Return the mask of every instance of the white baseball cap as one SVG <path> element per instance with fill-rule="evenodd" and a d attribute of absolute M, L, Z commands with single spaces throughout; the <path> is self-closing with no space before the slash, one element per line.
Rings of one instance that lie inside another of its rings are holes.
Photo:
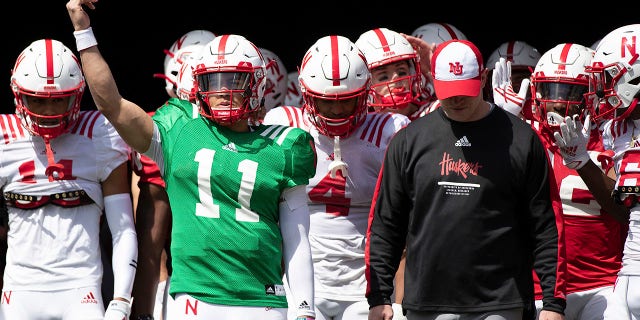
<path fill-rule="evenodd" d="M 454 39 L 442 43 L 436 47 L 431 60 L 433 82 L 436 95 L 439 100 L 445 99 L 454 96 L 476 96 L 480 94 L 481 88 L 481 75 L 484 68 L 482 55 L 477 47 L 471 42 L 467 40 L 460 40 Z"/>

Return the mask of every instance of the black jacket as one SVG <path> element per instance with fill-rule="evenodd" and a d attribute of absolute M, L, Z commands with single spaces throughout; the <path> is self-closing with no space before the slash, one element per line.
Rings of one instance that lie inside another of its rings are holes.
<path fill-rule="evenodd" d="M 533 300 L 532 267 L 541 276 L 545 309 L 563 312 L 565 307 L 563 273 L 565 269 L 552 201 L 559 198 L 544 146 L 535 132 L 522 120 L 494 106 L 489 115 L 475 122 L 456 122 L 447 118 L 441 108 L 413 122 L 397 133 L 389 145 L 372 205 L 366 254 L 368 286 L 367 297 L 370 305 L 391 304 L 390 297 L 393 291 L 393 279 L 405 244 L 407 249 L 403 308 L 407 310 L 464 313 L 525 307 Z"/>

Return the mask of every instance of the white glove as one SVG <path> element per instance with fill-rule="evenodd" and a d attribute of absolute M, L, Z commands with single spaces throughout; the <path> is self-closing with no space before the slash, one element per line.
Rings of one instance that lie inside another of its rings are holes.
<path fill-rule="evenodd" d="M 392 320 L 407 320 L 406 316 L 403 315 L 403 312 L 402 305 L 397 303 L 393 303 L 392 306 L 393 312 L 393 316 Z"/>
<path fill-rule="evenodd" d="M 556 121 L 560 123 L 560 132 L 554 132 L 554 136 L 556 143 L 563 158 L 564 165 L 571 169 L 577 170 L 583 167 L 590 159 L 587 150 L 587 144 L 589 140 L 591 123 L 590 122 L 590 115 L 586 115 L 584 126 L 580 121 L 578 115 L 574 115 L 573 118 L 566 116 L 563 121 L 561 116 L 554 113 L 549 113 L 550 116 L 556 117 Z"/>
<path fill-rule="evenodd" d="M 514 92 L 511 80 L 511 62 L 507 61 L 503 58 L 500 58 L 496 63 L 492 75 L 492 79 L 493 97 L 494 103 L 503 109 L 517 116 L 522 118 L 522 109 L 525 102 L 526 96 L 529 89 L 530 79 L 523 79 L 521 83 L 519 92 L 517 94 Z"/>
<path fill-rule="evenodd" d="M 131 310 L 131 303 L 125 301 L 119 300 L 112 300 L 109 304 L 105 312 L 104 316 L 104 320 L 128 320 Z"/>

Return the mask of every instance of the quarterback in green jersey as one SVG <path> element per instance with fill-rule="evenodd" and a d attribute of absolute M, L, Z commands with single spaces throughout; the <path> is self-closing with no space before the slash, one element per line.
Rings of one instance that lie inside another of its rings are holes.
<path fill-rule="evenodd" d="M 176 302 L 167 318 L 185 319 L 261 319 L 286 320 L 288 299 L 292 299 L 299 319 L 314 319 L 313 270 L 308 237 L 309 217 L 305 188 L 315 171 L 316 156 L 313 138 L 305 130 L 284 126 L 258 124 L 257 115 L 263 105 L 266 76 L 264 60 L 258 48 L 244 37 L 237 35 L 220 35 L 206 45 L 196 59 L 193 69 L 196 103 L 173 98 L 155 112 L 152 119 L 141 107 L 121 97 L 106 61 L 101 55 L 90 27 L 89 15 L 82 9 L 83 4 L 92 9 L 96 0 L 69 0 L 67 7 L 74 29 L 86 79 L 97 107 L 106 116 L 126 142 L 137 151 L 145 154 L 157 163 L 164 177 L 172 211 L 171 253 L 173 270 L 170 291 Z M 291 296 L 286 296 L 282 281 L 285 272 L 291 289 Z"/>

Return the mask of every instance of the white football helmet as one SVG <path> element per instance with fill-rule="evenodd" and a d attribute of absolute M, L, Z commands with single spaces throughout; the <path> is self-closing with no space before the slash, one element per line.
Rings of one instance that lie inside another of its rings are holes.
<path fill-rule="evenodd" d="M 195 54 L 184 59 L 177 76 L 176 93 L 178 98 L 189 101 L 195 104 L 195 80 L 193 74 L 193 68 L 197 60 L 194 56 Z"/>
<path fill-rule="evenodd" d="M 420 67 L 419 58 L 416 52 L 409 42 L 400 34 L 386 28 L 377 28 L 363 32 L 355 43 L 365 56 L 369 68 L 372 74 L 372 83 L 371 87 L 372 99 L 368 105 L 378 110 L 386 108 L 393 109 L 404 109 L 412 102 L 418 101 L 420 97 L 427 95 L 424 85 L 423 77 Z M 394 77 L 389 70 L 377 75 L 375 69 L 394 65 L 401 72 Z M 400 66 L 398 62 L 404 62 Z"/>
<path fill-rule="evenodd" d="M 265 93 L 264 95 L 265 101 L 264 105 L 266 113 L 273 108 L 284 104 L 287 88 L 288 74 L 283 62 L 276 54 L 269 50 L 264 48 L 260 48 L 262 54 L 266 64 L 266 69 L 267 73 Z"/>
<path fill-rule="evenodd" d="M 639 58 L 640 50 L 639 42 L 640 38 L 640 24 L 630 24 L 615 29 L 602 38 L 598 46 L 591 65 L 585 70 L 590 74 L 589 89 L 587 99 L 590 106 L 594 108 L 595 115 L 593 119 L 604 119 L 611 118 L 620 119 L 625 118 L 635 109 L 638 102 L 640 87 L 640 62 Z"/>
<path fill-rule="evenodd" d="M 525 67 L 525 69 L 529 69 L 529 72 L 532 72 L 541 56 L 540 52 L 534 47 L 523 41 L 509 41 L 503 43 L 491 53 L 487 61 L 486 65 L 488 69 L 493 69 L 496 63 L 502 56 L 506 61 L 510 61 L 512 68 L 517 67 Z"/>
<path fill-rule="evenodd" d="M 310 47 L 304 57 L 301 64 L 299 80 L 305 107 L 310 116 L 310 120 L 321 134 L 331 137 L 347 137 L 352 133 L 364 122 L 367 112 L 367 99 L 370 89 L 371 75 L 364 56 L 357 46 L 346 37 L 335 35 L 322 37 Z M 342 101 L 355 99 L 356 107 L 353 113 L 347 116 L 336 118 L 321 114 L 316 102 L 320 100 L 327 100 Z"/>
<path fill-rule="evenodd" d="M 259 49 L 252 42 L 239 35 L 228 34 L 218 36 L 204 47 L 193 69 L 196 91 L 196 103 L 199 107 L 199 111 L 203 116 L 221 124 L 231 124 L 243 119 L 251 118 L 264 105 L 264 95 L 266 84 L 266 73 L 264 60 Z M 220 98 L 226 101 L 216 105 L 210 105 L 210 98 Z M 234 96 L 243 98 L 240 103 L 234 103 Z"/>
<path fill-rule="evenodd" d="M 541 56 L 540 52 L 534 47 L 523 41 L 510 41 L 502 43 L 498 48 L 496 48 L 489 57 L 486 64 L 487 69 L 492 73 L 496 63 L 500 58 L 504 58 L 506 61 L 511 62 L 511 80 L 513 89 L 515 92 L 519 92 L 521 83 L 524 79 L 529 79 L 537 63 Z M 489 93 L 491 90 L 491 85 L 487 85 L 484 89 L 485 95 L 489 100 L 493 101 L 493 94 Z"/>
<path fill-rule="evenodd" d="M 162 78 L 164 79 L 166 84 L 165 88 L 169 97 L 178 97 L 177 91 L 178 75 L 183 61 L 195 51 L 198 50 L 216 37 L 213 32 L 206 30 L 193 30 L 186 33 L 176 40 L 168 50 L 165 49 L 164 70 L 164 74 L 154 74 L 155 77 Z"/>
<path fill-rule="evenodd" d="M 584 95 L 588 90 L 588 74 L 584 68 L 590 66 L 595 51 L 585 46 L 573 43 L 561 43 L 544 53 L 539 60 L 531 77 L 531 93 L 534 98 L 533 115 L 536 120 L 552 131 L 558 131 L 560 125 L 550 113 L 555 113 L 562 117 L 578 114 L 582 117 L 586 116 L 587 110 Z"/>
<path fill-rule="evenodd" d="M 287 106 L 303 107 L 303 100 L 300 87 L 299 80 L 299 71 L 293 71 L 288 73 L 287 78 L 288 78 L 287 83 L 287 91 L 284 104 Z"/>
<path fill-rule="evenodd" d="M 41 136 L 46 139 L 52 139 L 68 131 L 77 120 L 79 115 L 81 102 L 85 86 L 85 80 L 82 73 L 82 69 L 78 59 L 69 48 L 59 41 L 51 39 L 42 39 L 33 42 L 20 53 L 12 70 L 11 77 L 11 86 L 15 99 L 16 113 L 20 119 L 22 126 L 34 135 Z M 68 108 L 63 114 L 53 115 L 36 114 L 29 109 L 28 97 L 49 98 L 70 98 Z"/>
<path fill-rule="evenodd" d="M 420 38 L 430 44 L 436 43 L 436 45 L 446 41 L 455 39 L 460 40 L 467 40 L 467 38 L 459 29 L 452 25 L 448 23 L 429 23 L 419 27 L 413 31 L 411 35 L 415 37 Z"/>

